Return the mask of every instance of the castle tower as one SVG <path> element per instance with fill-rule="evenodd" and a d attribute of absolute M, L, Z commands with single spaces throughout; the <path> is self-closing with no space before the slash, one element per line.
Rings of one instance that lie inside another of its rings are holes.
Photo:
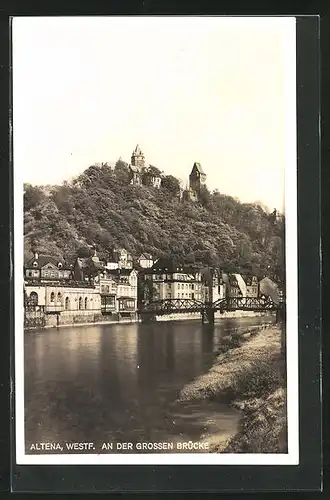
<path fill-rule="evenodd" d="M 199 194 L 202 186 L 205 185 L 206 181 L 206 175 L 203 170 L 200 163 L 196 162 L 195 162 L 189 177 L 189 187 L 191 191 L 197 194 Z"/>
<path fill-rule="evenodd" d="M 132 154 L 131 158 L 131 162 L 132 166 L 136 167 L 140 170 L 144 168 L 145 166 L 145 157 L 139 146 L 138 144 Z"/>

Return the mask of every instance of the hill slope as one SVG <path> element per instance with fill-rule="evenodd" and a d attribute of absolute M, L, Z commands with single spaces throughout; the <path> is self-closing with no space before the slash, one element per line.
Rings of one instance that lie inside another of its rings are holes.
<path fill-rule="evenodd" d="M 163 179 L 161 189 L 128 184 L 128 170 L 124 162 L 117 162 L 115 170 L 106 165 L 100 167 L 92 166 L 70 184 L 65 183 L 61 186 L 40 187 L 25 185 L 24 212 L 25 257 L 29 257 L 35 250 L 70 260 L 77 255 L 84 256 L 90 251 L 88 245 L 95 245 L 100 256 L 106 260 L 112 248 L 118 245 L 124 247 L 136 257 L 142 252 L 148 252 L 157 257 L 170 256 L 187 261 L 219 266 L 228 271 L 252 272 L 260 276 L 266 274 L 283 278 L 283 222 L 274 222 L 261 206 L 254 204 L 244 204 L 216 191 L 211 194 L 205 187 L 199 203 L 180 201 L 178 195 L 178 181 L 172 176 L 167 176 Z"/>

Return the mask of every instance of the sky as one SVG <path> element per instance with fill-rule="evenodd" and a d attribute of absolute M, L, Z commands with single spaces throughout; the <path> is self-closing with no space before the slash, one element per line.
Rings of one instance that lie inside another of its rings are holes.
<path fill-rule="evenodd" d="M 260 202 L 270 209 L 284 210 L 284 180 L 286 170 L 297 168 L 291 154 L 295 109 L 295 61 L 294 50 L 295 26 L 293 18 L 154 17 L 89 17 L 13 18 L 13 134 L 14 172 L 26 182 L 36 184 L 57 184 L 75 177 L 95 162 L 115 162 L 119 157 L 128 162 L 137 143 L 141 146 L 147 162 L 180 179 L 185 187 L 194 161 L 200 162 L 207 176 L 208 187 L 237 198 L 244 202 Z"/>

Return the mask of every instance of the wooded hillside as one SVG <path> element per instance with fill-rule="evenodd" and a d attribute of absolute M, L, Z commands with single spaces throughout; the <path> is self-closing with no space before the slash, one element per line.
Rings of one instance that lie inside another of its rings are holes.
<path fill-rule="evenodd" d="M 163 177 L 161 189 L 130 185 L 127 165 L 119 160 L 114 169 L 107 165 L 90 167 L 71 183 L 64 183 L 60 186 L 37 186 L 25 185 L 24 210 L 25 257 L 31 257 L 33 251 L 50 254 L 70 261 L 77 256 L 87 256 L 91 251 L 90 246 L 95 246 L 101 259 L 106 260 L 114 245 L 124 247 L 136 257 L 145 251 L 156 257 L 169 256 L 182 261 L 222 267 L 225 272 L 251 272 L 259 276 L 266 275 L 283 279 L 283 255 L 284 219 L 276 220 L 261 205 L 242 203 L 217 191 L 211 193 L 206 188 L 202 191 L 200 202 L 179 201 L 179 181 L 171 175 Z"/>

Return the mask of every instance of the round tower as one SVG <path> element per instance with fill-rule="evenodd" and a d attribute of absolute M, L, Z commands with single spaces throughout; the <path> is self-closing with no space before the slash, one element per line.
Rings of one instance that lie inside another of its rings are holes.
<path fill-rule="evenodd" d="M 139 146 L 140 145 L 137 145 L 132 154 L 131 158 L 131 162 L 132 166 L 134 166 L 140 169 L 143 169 L 145 166 L 145 157 Z"/>

